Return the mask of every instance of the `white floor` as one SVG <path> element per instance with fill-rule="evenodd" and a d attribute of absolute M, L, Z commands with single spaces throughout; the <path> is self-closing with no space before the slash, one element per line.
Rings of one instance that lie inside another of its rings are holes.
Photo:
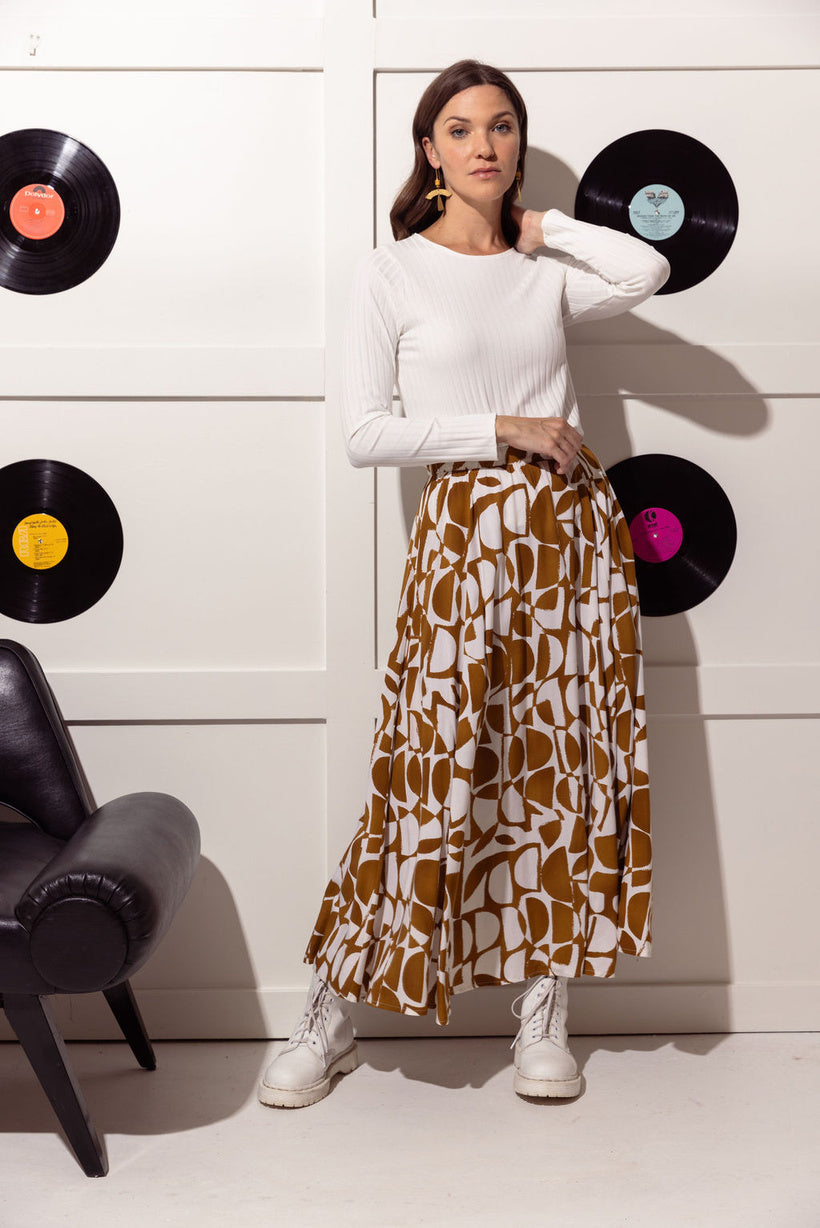
<path fill-rule="evenodd" d="M 561 1228 L 678 1228 L 819 1228 L 820 1219 L 820 1033 L 573 1038 L 571 1044 L 585 1075 L 583 1093 L 573 1102 L 530 1102 L 512 1093 L 507 1039 L 362 1040 L 360 1070 L 336 1082 L 329 1098 L 309 1109 L 291 1111 L 262 1108 L 255 1100 L 255 1081 L 276 1043 L 160 1043 L 157 1072 L 140 1072 L 122 1044 L 72 1044 L 69 1048 L 97 1128 L 105 1137 L 111 1172 L 104 1179 L 85 1179 L 55 1127 L 51 1111 L 16 1044 L 0 1045 L 1 1228 L 213 1226 L 232 1228 L 358 1225 L 362 1228 L 555 1225 Z"/>

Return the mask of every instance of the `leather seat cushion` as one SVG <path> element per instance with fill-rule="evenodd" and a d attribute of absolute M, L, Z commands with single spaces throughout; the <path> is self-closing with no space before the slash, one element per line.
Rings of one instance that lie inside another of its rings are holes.
<path fill-rule="evenodd" d="M 52 993 L 53 989 L 34 968 L 29 951 L 29 934 L 15 917 L 15 906 L 31 881 L 64 845 L 62 841 L 43 833 L 34 825 L 26 821 L 14 822 L 0 821 L 0 993 Z"/>

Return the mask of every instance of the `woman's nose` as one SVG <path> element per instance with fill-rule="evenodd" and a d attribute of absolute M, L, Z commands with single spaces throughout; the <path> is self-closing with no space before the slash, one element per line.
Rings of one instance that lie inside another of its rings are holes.
<path fill-rule="evenodd" d="M 476 151 L 477 155 L 489 159 L 494 159 L 496 155 L 490 135 L 487 133 L 477 133 L 477 146 Z"/>

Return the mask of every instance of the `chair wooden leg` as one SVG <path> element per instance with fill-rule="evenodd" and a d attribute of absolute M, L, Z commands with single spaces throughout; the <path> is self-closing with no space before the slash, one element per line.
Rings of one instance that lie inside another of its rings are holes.
<path fill-rule="evenodd" d="M 93 1125 L 84 1099 L 53 1016 L 49 999 L 39 996 L 5 993 L 3 1004 L 7 1018 L 17 1037 L 55 1112 L 85 1174 L 90 1177 L 103 1176 L 108 1172 L 107 1159 Z"/>
<path fill-rule="evenodd" d="M 104 991 L 105 998 L 137 1060 L 142 1067 L 149 1070 L 156 1069 L 156 1058 L 141 1015 L 129 982 L 125 981 L 119 985 Z"/>

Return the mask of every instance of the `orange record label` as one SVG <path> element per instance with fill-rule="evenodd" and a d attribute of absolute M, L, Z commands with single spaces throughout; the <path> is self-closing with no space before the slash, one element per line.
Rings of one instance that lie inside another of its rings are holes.
<path fill-rule="evenodd" d="M 32 183 L 23 187 L 14 195 L 9 208 L 11 222 L 20 234 L 31 239 L 45 239 L 51 237 L 60 229 L 65 217 L 65 208 L 61 197 L 54 189 L 41 184 Z"/>
<path fill-rule="evenodd" d="M 62 561 L 68 551 L 68 534 L 61 522 L 46 512 L 27 516 L 16 525 L 12 537 L 12 547 L 17 558 L 28 567 L 35 570 L 45 570 L 56 566 Z"/>

